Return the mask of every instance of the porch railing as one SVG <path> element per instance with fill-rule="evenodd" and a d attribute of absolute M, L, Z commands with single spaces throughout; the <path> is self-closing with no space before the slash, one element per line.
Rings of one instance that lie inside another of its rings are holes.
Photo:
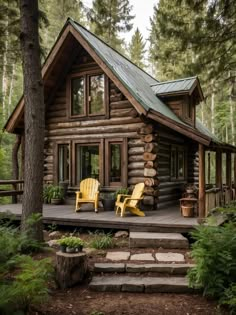
<path fill-rule="evenodd" d="M 17 196 L 23 194 L 23 185 L 24 181 L 22 180 L 0 180 L 0 197 L 11 196 L 12 196 L 12 203 L 17 203 Z M 1 190 L 1 186 L 7 186 L 7 188 L 3 187 Z M 10 189 L 9 187 L 10 185 Z"/>
<path fill-rule="evenodd" d="M 235 189 L 232 189 L 226 186 L 221 190 L 220 188 L 215 188 L 207 189 L 206 192 L 206 197 L 205 201 L 206 213 L 207 214 L 213 209 L 220 206 L 224 206 L 230 203 L 231 201 L 236 200 L 235 195 Z"/>

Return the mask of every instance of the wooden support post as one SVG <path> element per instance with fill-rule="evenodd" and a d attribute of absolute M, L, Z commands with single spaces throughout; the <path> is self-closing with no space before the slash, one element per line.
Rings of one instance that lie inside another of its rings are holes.
<path fill-rule="evenodd" d="M 227 152 L 226 155 L 226 185 L 229 186 L 230 190 L 232 187 L 232 167 L 231 152 Z"/>
<path fill-rule="evenodd" d="M 234 153 L 234 187 L 236 190 L 236 153 Z"/>
<path fill-rule="evenodd" d="M 208 181 L 207 184 L 211 184 L 211 155 L 209 151 L 208 153 L 208 165 L 207 166 L 208 170 L 207 181 Z"/>
<path fill-rule="evenodd" d="M 199 145 L 199 211 L 198 216 L 199 214 L 199 219 L 203 219 L 205 216 L 205 152 L 204 145 L 200 144 Z"/>
<path fill-rule="evenodd" d="M 222 154 L 220 150 L 218 149 L 216 152 L 216 187 L 222 189 Z"/>

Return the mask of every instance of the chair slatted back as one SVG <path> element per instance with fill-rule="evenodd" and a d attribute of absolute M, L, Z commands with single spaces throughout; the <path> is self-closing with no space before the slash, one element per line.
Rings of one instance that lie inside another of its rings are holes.
<path fill-rule="evenodd" d="M 95 194 L 99 189 L 99 183 L 96 179 L 90 178 L 89 178 L 82 180 L 80 183 L 80 191 L 82 194 L 82 198 L 85 199 L 93 199 L 95 198 Z"/>
<path fill-rule="evenodd" d="M 136 184 L 132 193 L 131 198 L 141 198 L 143 194 L 145 185 L 143 184 L 145 183 L 138 183 L 140 184 Z M 128 204 L 129 205 L 133 207 L 137 206 L 138 200 L 130 200 Z"/>

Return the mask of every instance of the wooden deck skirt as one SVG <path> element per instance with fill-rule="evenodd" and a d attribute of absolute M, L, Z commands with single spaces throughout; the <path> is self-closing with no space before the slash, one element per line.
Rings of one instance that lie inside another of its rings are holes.
<path fill-rule="evenodd" d="M 182 217 L 179 210 L 179 206 L 169 208 L 161 210 L 151 211 L 145 211 L 146 216 L 142 217 L 134 216 L 130 214 L 123 218 L 115 215 L 115 212 L 111 211 L 101 211 L 97 214 L 93 211 L 86 210 L 76 213 L 74 211 L 74 205 L 44 205 L 43 210 L 43 222 L 46 224 L 53 224 L 65 226 L 69 226 L 93 228 L 123 229 L 131 231 L 144 231 L 167 232 L 178 232 L 183 233 L 191 231 L 198 225 L 196 217 L 192 218 L 186 218 Z M 22 204 L 10 204 L 6 205 L 0 205 L 0 214 L 9 211 L 16 216 L 16 220 L 20 220 L 22 211 Z"/>

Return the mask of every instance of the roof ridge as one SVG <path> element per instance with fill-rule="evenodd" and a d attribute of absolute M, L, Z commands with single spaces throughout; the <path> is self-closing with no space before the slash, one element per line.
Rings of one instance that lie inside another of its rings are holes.
<path fill-rule="evenodd" d="M 152 84 L 149 86 L 154 86 L 163 84 L 177 82 L 187 80 L 193 79 L 197 79 L 199 77 L 197 76 L 194 76 L 190 77 L 179 79 L 164 81 L 160 81 L 156 84 Z"/>
<path fill-rule="evenodd" d="M 102 39 L 95 34 L 93 33 L 85 27 L 70 17 L 68 17 L 67 22 L 71 22 L 76 24 L 80 27 L 84 29 L 84 30 L 88 32 L 93 36 L 99 40 L 108 47 L 114 51 L 118 54 L 123 58 L 125 59 L 136 67 L 155 81 L 160 82 L 150 74 L 138 66 L 127 57 L 123 55 L 117 50 L 113 48 L 109 45 Z"/>

